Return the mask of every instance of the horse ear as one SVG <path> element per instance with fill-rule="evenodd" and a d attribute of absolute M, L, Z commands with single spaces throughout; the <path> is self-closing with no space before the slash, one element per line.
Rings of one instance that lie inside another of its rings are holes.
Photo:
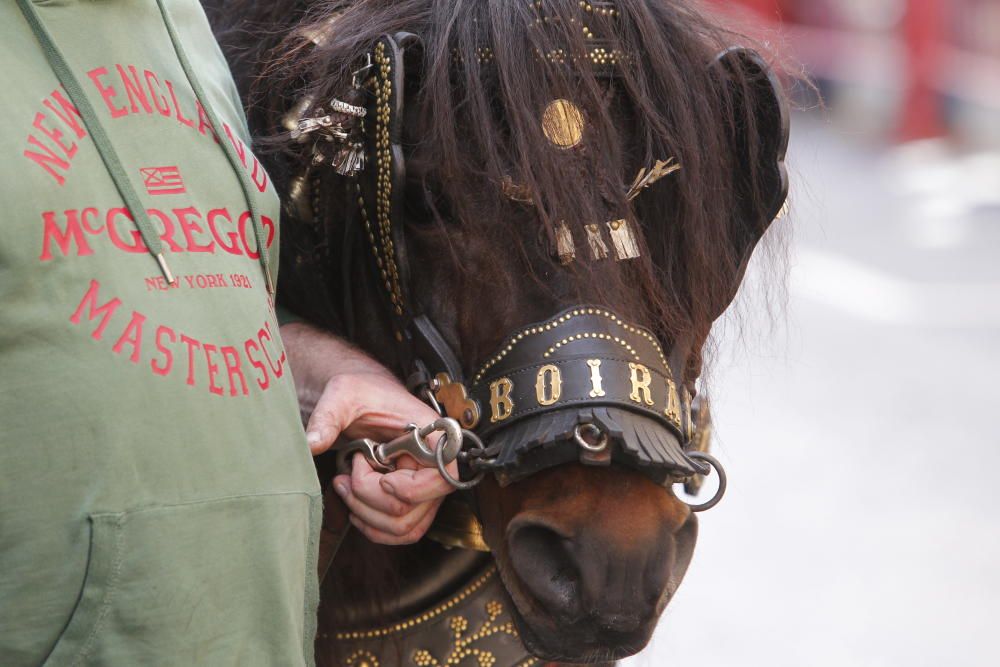
<path fill-rule="evenodd" d="M 776 75 L 757 51 L 735 46 L 720 53 L 715 61 L 729 87 L 733 122 L 730 131 L 731 149 L 733 153 L 731 182 L 736 189 L 735 206 L 730 225 L 730 236 L 738 263 L 733 274 L 732 288 L 728 298 L 717 310 L 716 317 L 720 315 L 734 298 L 745 273 L 751 254 L 771 223 L 783 209 L 788 194 L 788 178 L 784 162 L 787 150 L 790 129 L 788 105 Z"/>

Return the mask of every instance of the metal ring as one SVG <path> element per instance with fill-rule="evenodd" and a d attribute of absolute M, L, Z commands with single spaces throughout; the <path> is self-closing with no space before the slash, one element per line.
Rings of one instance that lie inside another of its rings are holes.
<path fill-rule="evenodd" d="M 576 426 L 574 430 L 574 438 L 577 444 L 582 448 L 590 452 L 597 453 L 602 452 L 606 447 L 608 443 L 608 436 L 602 429 L 591 423 L 584 423 Z M 598 438 L 597 444 L 591 445 L 583 436 L 582 429 L 587 429 L 591 435 Z"/>
<path fill-rule="evenodd" d="M 705 502 L 700 504 L 694 504 L 686 503 L 692 512 L 702 512 L 710 509 L 714 507 L 720 502 L 724 495 L 727 487 L 727 476 L 723 467 L 720 462 L 708 453 L 696 451 L 686 452 L 687 458 L 704 461 L 710 465 L 718 473 L 719 481 L 718 487 L 712 498 Z"/>
<path fill-rule="evenodd" d="M 444 460 L 444 451 L 447 438 L 447 434 L 443 434 L 435 451 L 435 458 L 439 472 L 444 479 L 458 490 L 469 490 L 476 486 L 483 478 L 485 473 L 481 471 L 473 478 L 467 481 L 463 481 L 452 476 L 447 470 L 447 465 Z M 482 443 L 480 439 L 469 431 L 463 430 L 462 432 L 463 438 L 470 438 L 478 447 L 482 447 Z M 440 441 L 445 439 L 445 444 Z"/>

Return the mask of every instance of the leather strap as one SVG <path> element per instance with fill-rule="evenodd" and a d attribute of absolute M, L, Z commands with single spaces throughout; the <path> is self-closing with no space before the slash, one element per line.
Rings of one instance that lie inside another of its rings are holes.
<path fill-rule="evenodd" d="M 317 572 L 321 583 L 330 569 L 340 546 L 350 529 L 349 510 L 334 490 L 332 481 L 337 472 L 335 453 L 329 451 L 313 459 L 323 494 L 323 517 L 321 525 L 317 563 Z"/>
<path fill-rule="evenodd" d="M 384 297 L 395 335 L 403 347 L 408 347 L 408 330 L 411 315 L 409 297 L 409 274 L 405 235 L 401 219 L 406 177 L 404 153 L 401 143 L 404 92 L 403 51 L 395 35 L 384 35 L 376 44 L 372 53 L 371 78 L 366 81 L 371 93 L 366 121 L 367 153 L 371 159 L 364 178 L 359 182 L 362 208 L 363 233 L 367 236 L 375 260 L 372 264 L 376 284 L 381 286 L 379 291 Z"/>
<path fill-rule="evenodd" d="M 321 584 L 324 580 L 334 561 L 339 548 L 351 527 L 349 520 L 349 510 L 330 484 L 326 488 L 323 494 L 323 519 L 320 533 L 317 563 L 318 577 Z"/>
<path fill-rule="evenodd" d="M 426 315 L 421 314 L 413 318 L 411 331 L 413 347 L 416 358 L 424 362 L 431 373 L 447 372 L 452 379 L 461 382 L 463 377 L 462 368 L 460 363 L 452 349 L 438 329 Z"/>

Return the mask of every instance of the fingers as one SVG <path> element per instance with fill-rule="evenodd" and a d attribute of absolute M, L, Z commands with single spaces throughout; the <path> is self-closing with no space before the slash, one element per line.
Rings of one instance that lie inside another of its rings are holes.
<path fill-rule="evenodd" d="M 423 424 L 434 420 L 439 416 L 427 405 L 409 393 L 404 386 L 393 379 L 377 375 L 337 375 L 327 382 L 310 416 L 306 430 L 308 444 L 314 456 L 328 450 L 340 435 L 348 439 L 366 437 L 382 440 L 397 436 L 408 422 Z"/>
<path fill-rule="evenodd" d="M 400 469 L 381 476 L 378 481 L 381 489 L 388 496 L 408 504 L 417 504 L 439 499 L 454 491 L 454 487 L 443 478 L 437 468 Z M 457 476 L 457 467 L 454 463 L 449 466 L 449 471 L 453 476 Z"/>
<path fill-rule="evenodd" d="M 344 501 L 351 513 L 352 522 L 371 540 L 385 544 L 404 544 L 418 540 L 430 525 L 442 498 L 441 494 L 429 501 L 408 503 L 386 492 L 380 484 L 383 475 L 370 467 L 361 454 L 356 454 L 351 475 L 339 475 L 334 480 L 335 489 Z"/>
<path fill-rule="evenodd" d="M 337 436 L 340 430 L 330 427 L 325 427 L 318 424 L 314 424 L 314 419 L 311 417 L 307 430 L 307 443 L 311 453 L 314 457 L 324 453 L 331 447 Z"/>
<path fill-rule="evenodd" d="M 440 501 L 436 501 L 424 517 L 408 532 L 400 536 L 380 530 L 371 525 L 366 523 L 353 514 L 349 517 L 352 525 L 360 531 L 369 541 L 387 545 L 396 545 L 411 544 L 419 541 L 430 527 L 436 514 L 437 507 L 440 505 Z"/>
<path fill-rule="evenodd" d="M 349 491 L 363 503 L 374 510 L 393 517 L 402 517 L 412 512 L 417 503 L 410 503 L 386 492 L 379 482 L 385 476 L 374 470 L 367 462 L 362 454 L 358 453 L 354 456 L 350 479 Z"/>
<path fill-rule="evenodd" d="M 358 496 L 351 492 L 350 487 L 346 487 L 346 493 L 341 496 L 351 513 L 351 518 L 356 520 L 379 532 L 394 538 L 403 538 L 414 532 L 429 516 L 432 520 L 437 503 L 426 503 L 414 506 L 410 511 L 400 516 L 390 515 L 375 509 L 360 500 Z"/>

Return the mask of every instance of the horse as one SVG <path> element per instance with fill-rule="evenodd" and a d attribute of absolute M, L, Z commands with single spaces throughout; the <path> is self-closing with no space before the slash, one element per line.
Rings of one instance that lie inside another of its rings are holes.
<path fill-rule="evenodd" d="M 461 463 L 460 491 L 449 498 L 427 539 L 408 547 L 383 547 L 348 533 L 322 586 L 316 651 L 318 664 L 510 664 L 611 662 L 642 650 L 685 574 L 697 539 L 697 514 L 671 491 L 673 483 L 697 481 L 717 465 L 705 452 L 706 408 L 698 409 L 704 351 L 712 326 L 736 295 L 751 255 L 786 201 L 788 112 L 780 81 L 764 58 L 685 0 L 217 0 L 205 7 L 245 102 L 255 143 L 285 200 L 279 301 L 295 313 L 353 342 L 390 368 L 461 428 L 437 448 Z M 328 522 L 341 517 L 329 493 Z M 495 639 L 516 650 L 485 647 Z"/>

